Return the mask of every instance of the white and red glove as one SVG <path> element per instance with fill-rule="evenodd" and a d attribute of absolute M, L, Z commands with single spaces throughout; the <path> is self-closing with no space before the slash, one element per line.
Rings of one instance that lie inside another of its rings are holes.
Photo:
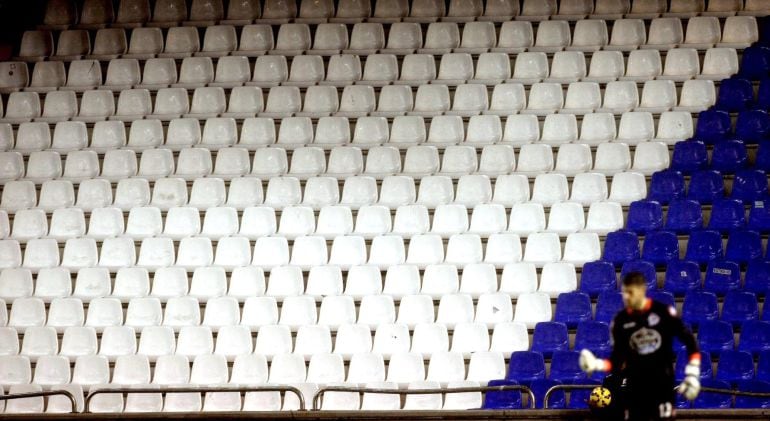
<path fill-rule="evenodd" d="M 679 387 L 679 393 L 683 395 L 688 400 L 692 401 L 697 397 L 700 391 L 700 358 L 699 355 L 691 358 L 690 361 L 685 368 L 685 376 Z"/>
<path fill-rule="evenodd" d="M 580 353 L 579 360 L 579 365 L 581 369 L 589 375 L 590 375 L 594 372 L 605 372 L 610 370 L 610 365 L 609 361 L 602 359 L 596 357 L 591 351 L 587 349 L 583 349 Z"/>

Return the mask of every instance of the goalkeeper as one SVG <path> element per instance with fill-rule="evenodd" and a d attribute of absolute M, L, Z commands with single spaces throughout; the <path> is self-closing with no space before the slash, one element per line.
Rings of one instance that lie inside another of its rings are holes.
<path fill-rule="evenodd" d="M 612 324 L 613 350 L 608 360 L 596 358 L 589 350 L 582 350 L 580 356 L 580 367 L 589 374 L 598 371 L 608 372 L 626 378 L 626 420 L 639 421 L 672 419 L 674 415 L 675 385 L 673 361 L 675 356 L 672 348 L 674 336 L 686 346 L 689 360 L 685 370 L 685 377 L 677 390 L 688 400 L 694 400 L 700 391 L 700 354 L 696 340 L 677 315 L 676 309 L 646 297 L 647 288 L 644 276 L 636 271 L 623 277 L 622 292 L 625 308 L 616 315 Z"/>

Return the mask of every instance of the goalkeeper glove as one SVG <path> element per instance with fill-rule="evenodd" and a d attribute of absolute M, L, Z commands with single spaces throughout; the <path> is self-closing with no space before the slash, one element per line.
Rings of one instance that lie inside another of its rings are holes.
<path fill-rule="evenodd" d="M 690 360 L 685 369 L 685 377 L 679 387 L 679 393 L 683 395 L 688 400 L 694 400 L 700 392 L 700 360 L 696 358 Z"/>
<path fill-rule="evenodd" d="M 603 359 L 597 358 L 591 351 L 587 349 L 583 349 L 580 353 L 579 360 L 580 369 L 590 375 L 594 372 L 600 372 L 609 371 L 609 362 Z"/>

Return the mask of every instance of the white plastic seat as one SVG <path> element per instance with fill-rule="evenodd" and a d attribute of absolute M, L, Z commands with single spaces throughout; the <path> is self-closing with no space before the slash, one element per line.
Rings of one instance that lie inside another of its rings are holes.
<path fill-rule="evenodd" d="M 541 266 L 545 264 L 561 260 L 561 244 L 558 235 L 554 233 L 532 233 L 527 238 L 523 259 L 526 262 L 531 262 Z"/>
<path fill-rule="evenodd" d="M 57 88 L 65 85 L 66 81 L 66 74 L 64 62 L 60 61 L 46 61 L 35 63 L 32 73 L 31 80 L 29 84 L 30 90 L 45 90 L 53 88 Z M 22 40 L 22 49 L 24 44 L 24 40 Z"/>
<path fill-rule="evenodd" d="M 738 59 L 736 50 L 731 48 L 709 48 L 706 52 L 703 60 L 703 64 L 700 77 L 707 79 L 713 79 L 717 80 L 728 77 L 738 72 Z"/>
<path fill-rule="evenodd" d="M 684 43 L 689 46 L 702 46 L 709 47 L 721 41 L 722 32 L 718 18 L 713 16 L 697 16 L 689 19 L 687 23 L 687 29 L 685 34 Z"/>
<path fill-rule="evenodd" d="M 6 109 L 5 118 L 7 120 L 23 122 L 41 116 L 41 106 L 38 94 L 34 92 L 12 92 L 9 96 Z"/>
<path fill-rule="evenodd" d="M 422 35 L 422 31 L 418 23 L 399 22 L 391 24 L 386 47 L 386 51 L 396 54 L 407 54 L 412 52 L 417 49 L 422 47 L 423 42 Z M 380 8 L 378 4 L 374 14 L 377 18 Z"/>
<path fill-rule="evenodd" d="M 54 45 L 53 35 L 51 31 L 33 30 L 23 31 L 23 33 L 20 44 L 19 57 L 26 58 L 35 58 L 39 59 L 53 55 Z"/>
<path fill-rule="evenodd" d="M 434 208 L 439 205 L 444 204 L 451 203 L 454 197 L 454 193 L 451 179 L 447 176 L 433 176 L 423 177 L 420 182 L 418 198 L 416 203 L 424 205 L 430 208 Z"/>
<path fill-rule="evenodd" d="M 395 354 L 409 351 L 411 344 L 408 327 L 403 324 L 382 324 L 377 327 L 374 337 L 373 353 L 381 354 L 387 358 Z"/>
<path fill-rule="evenodd" d="M 423 381 L 425 377 L 425 371 L 423 363 L 423 359 L 420 354 L 412 353 L 394 353 L 391 357 L 388 367 L 388 375 L 386 381 L 404 384 Z"/>
<path fill-rule="evenodd" d="M 294 23 L 296 24 L 282 24 L 279 29 L 276 40 L 275 49 L 294 53 L 310 49 L 311 45 L 311 36 L 309 26 L 306 24 Z"/>
<path fill-rule="evenodd" d="M 317 320 L 317 315 L 314 300 L 310 297 L 301 296 L 297 297 L 288 297 L 284 299 L 279 324 L 287 325 L 292 329 L 296 329 L 300 326 L 310 324 L 315 324 Z"/>
<path fill-rule="evenodd" d="M 70 63 L 67 80 L 67 87 L 77 89 L 88 89 L 97 87 L 102 84 L 102 78 L 101 67 L 96 60 L 77 60 Z"/>
<path fill-rule="evenodd" d="M 125 31 L 119 28 L 104 28 L 96 31 L 92 54 L 92 55 L 102 59 L 110 59 L 126 53 L 128 45 L 125 33 Z"/>
<path fill-rule="evenodd" d="M 291 353 L 293 349 L 290 329 L 286 326 L 280 325 L 264 325 L 259 328 L 256 343 L 255 354 L 262 356 L 264 358 L 272 359 L 276 355 Z"/>
<path fill-rule="evenodd" d="M 610 113 L 593 113 L 584 115 L 583 120 L 581 125 L 580 142 L 589 145 L 601 145 L 615 140 L 617 136 L 617 132 L 615 120 L 615 116 Z M 644 130 L 643 126 L 640 131 Z M 622 116 L 621 123 L 622 125 Z"/>
<path fill-rule="evenodd" d="M 548 51 L 558 51 L 570 45 L 571 43 L 571 34 L 569 24 L 565 21 L 546 21 L 539 24 L 535 40 L 535 48 L 538 49 Z"/>
<path fill-rule="evenodd" d="M 636 84 L 630 81 L 615 81 L 607 83 L 605 90 L 603 108 L 604 112 L 620 113 L 628 111 L 639 106 L 639 95 Z"/>
<path fill-rule="evenodd" d="M 245 300 L 241 321 L 241 324 L 255 329 L 265 325 L 273 325 L 278 323 L 278 311 L 275 297 L 250 297 Z"/>
<path fill-rule="evenodd" d="M 307 380 L 317 383 L 328 383 L 343 382 L 345 377 L 344 366 L 341 356 L 335 354 L 325 353 L 314 353 L 309 362 L 307 375 Z"/>
<path fill-rule="evenodd" d="M 594 82 L 574 82 L 569 84 L 565 99 L 564 107 L 565 111 L 580 114 L 589 113 L 601 107 L 601 95 L 598 84 Z"/>
<path fill-rule="evenodd" d="M 477 144 L 498 143 L 502 138 L 502 128 L 499 116 L 493 115 L 480 115 L 476 116 L 471 116 L 468 123 L 468 131 L 464 142 L 470 143 L 475 145 Z"/>
<path fill-rule="evenodd" d="M 743 46 L 755 42 L 758 38 L 757 24 L 755 18 L 748 16 L 728 16 L 725 20 L 722 30 L 721 46 Z M 708 5 L 711 6 L 713 2 Z"/>
<path fill-rule="evenodd" d="M 185 58 L 200 50 L 200 40 L 196 28 L 192 27 L 183 27 L 173 26 L 168 29 L 165 39 L 165 45 L 163 53 L 159 56 L 174 58 Z"/>
<path fill-rule="evenodd" d="M 106 358 L 114 360 L 117 357 L 127 355 L 134 355 L 137 350 L 137 344 L 136 333 L 132 327 L 120 326 L 108 326 L 103 329 L 102 334 L 101 345 L 99 350 L 99 354 L 102 358 Z M 90 356 L 96 353 L 85 353 L 86 356 Z"/>
<path fill-rule="evenodd" d="M 74 117 L 78 114 L 78 109 L 77 100 L 73 91 L 50 91 L 45 96 L 45 100 L 42 117 L 45 121 L 52 122 L 68 119 Z M 9 113 L 11 110 L 9 104 Z"/>
<path fill-rule="evenodd" d="M 127 57 L 138 58 L 145 58 L 150 59 L 163 51 L 164 45 L 164 38 L 160 28 L 144 27 L 139 27 L 132 30 L 129 44 Z M 119 11 L 118 16 L 118 22 L 120 22 L 121 13 Z M 147 11 L 145 17 L 149 17 L 149 11 Z"/>
<path fill-rule="evenodd" d="M 317 354 L 330 353 L 332 346 L 331 334 L 330 330 L 327 326 L 319 325 L 305 325 L 298 328 L 297 333 L 297 337 L 295 342 L 294 353 L 300 355 L 304 358 L 309 360 Z M 318 372 L 318 366 L 314 369 Z"/>
<path fill-rule="evenodd" d="M 342 50 L 347 49 L 348 45 L 348 34 L 347 29 L 344 24 L 334 23 L 320 23 L 316 28 L 313 46 L 313 51 L 322 54 L 337 53 Z"/>
<path fill-rule="evenodd" d="M 76 59 L 82 56 L 90 53 L 91 49 L 90 39 L 86 30 L 63 30 L 59 35 L 57 43 L 56 56 Z"/>
<path fill-rule="evenodd" d="M 649 35 L 647 42 L 648 45 L 653 45 L 672 48 L 675 44 L 681 44 L 684 40 L 684 35 L 680 18 L 674 17 L 667 17 L 663 18 L 658 18 L 654 19 L 650 22 Z"/>
<path fill-rule="evenodd" d="M 675 110 L 681 110 L 691 112 L 697 112 L 705 110 L 715 104 L 716 100 L 716 94 L 712 80 L 689 80 L 684 82 L 681 91 L 679 105 Z"/>
<path fill-rule="evenodd" d="M 613 176 L 610 192 L 609 200 L 618 202 L 624 205 L 636 200 L 640 200 L 647 196 L 647 189 L 643 174 L 636 172 L 619 173 Z"/>
<path fill-rule="evenodd" d="M 281 354 L 274 356 L 271 365 L 269 383 L 289 383 L 304 382 L 306 377 L 306 372 L 305 361 L 301 355 L 293 354 Z"/>
<path fill-rule="evenodd" d="M 64 332 L 61 343 L 61 348 L 59 352 L 60 356 L 71 358 L 75 358 L 81 355 L 95 355 L 97 351 L 97 338 L 95 329 L 90 327 L 67 327 Z M 14 331 L 14 338 L 16 336 Z"/>

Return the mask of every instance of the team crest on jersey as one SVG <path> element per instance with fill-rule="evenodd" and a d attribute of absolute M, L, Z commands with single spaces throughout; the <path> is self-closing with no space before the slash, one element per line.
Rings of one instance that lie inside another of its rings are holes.
<path fill-rule="evenodd" d="M 648 324 L 650 327 L 655 326 L 660 322 L 660 318 L 657 314 L 653 313 L 651 313 L 648 317 Z"/>
<path fill-rule="evenodd" d="M 644 328 L 641 328 L 632 334 L 629 340 L 630 347 L 640 355 L 645 355 L 652 354 L 660 348 L 662 343 L 662 339 L 660 334 L 657 330 Z"/>

